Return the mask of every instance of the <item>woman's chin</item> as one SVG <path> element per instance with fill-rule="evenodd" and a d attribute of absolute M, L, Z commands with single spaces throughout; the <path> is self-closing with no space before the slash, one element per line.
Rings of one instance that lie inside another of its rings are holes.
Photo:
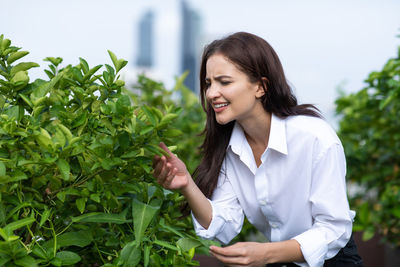
<path fill-rule="evenodd" d="M 225 125 L 231 122 L 232 121 L 234 120 L 220 118 L 216 117 L 216 119 L 217 123 L 221 125 Z"/>

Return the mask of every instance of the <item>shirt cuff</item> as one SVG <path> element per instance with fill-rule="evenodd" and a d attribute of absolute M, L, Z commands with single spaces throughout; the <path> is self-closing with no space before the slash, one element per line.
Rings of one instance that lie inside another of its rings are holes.
<path fill-rule="evenodd" d="M 223 210 L 219 209 L 217 205 L 213 204 L 213 202 L 208 199 L 212 207 L 212 220 L 207 230 L 202 226 L 200 224 L 195 217 L 192 212 L 191 214 L 193 219 L 194 229 L 197 235 L 205 239 L 216 239 L 225 244 L 229 243 L 235 235 L 236 236 L 240 232 L 241 224 L 239 229 L 230 229 L 230 227 L 226 227 L 229 229 L 224 229 L 227 222 L 231 222 L 232 218 L 223 212 Z"/>
<path fill-rule="evenodd" d="M 317 229 L 311 229 L 293 238 L 295 240 L 299 242 L 302 253 L 304 258 L 306 262 L 298 263 L 295 264 L 305 267 L 316 267 L 323 266 L 325 261 L 325 256 L 328 251 L 328 244 L 324 235 L 324 232 L 320 231 Z"/>

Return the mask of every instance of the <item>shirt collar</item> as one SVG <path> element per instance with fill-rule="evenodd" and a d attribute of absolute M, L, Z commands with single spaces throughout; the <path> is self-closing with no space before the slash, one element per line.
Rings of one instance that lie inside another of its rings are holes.
<path fill-rule="evenodd" d="M 268 144 L 268 148 L 275 150 L 281 153 L 286 155 L 288 154 L 287 149 L 286 130 L 286 126 L 285 119 L 282 119 L 273 114 L 272 113 L 271 120 L 271 126 L 269 139 Z M 243 151 L 243 145 L 247 143 L 247 141 L 243 130 L 239 123 L 235 122 L 234 128 L 233 128 L 228 148 L 231 147 L 232 151 L 237 155 L 241 155 Z"/>
<path fill-rule="evenodd" d="M 240 155 L 241 155 L 243 150 L 242 147 L 246 141 L 247 141 L 243 130 L 239 123 L 235 122 L 230 139 L 230 141 L 228 147 L 229 148 L 230 146 L 232 150 L 235 154 Z"/>
<path fill-rule="evenodd" d="M 268 147 L 286 155 L 288 154 L 287 147 L 287 142 L 286 137 L 287 139 L 286 130 L 286 123 L 285 119 L 282 119 L 273 114 L 272 113 L 271 120 L 271 126 L 269 139 L 268 143 Z"/>

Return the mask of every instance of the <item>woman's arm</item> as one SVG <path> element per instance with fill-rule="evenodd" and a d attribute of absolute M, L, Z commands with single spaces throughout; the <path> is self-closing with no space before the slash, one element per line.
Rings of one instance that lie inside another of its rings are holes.
<path fill-rule="evenodd" d="M 156 178 L 158 183 L 167 189 L 174 190 L 180 190 L 186 199 L 194 215 L 199 223 L 206 229 L 209 227 L 212 219 L 212 208 L 210 203 L 194 182 L 184 163 L 168 149 L 164 143 L 160 143 L 160 147 L 168 153 L 168 157 L 164 156 L 160 157 L 156 155 L 153 160 L 153 166 L 154 170 L 153 174 Z"/>
<path fill-rule="evenodd" d="M 228 266 L 237 266 L 235 265 L 244 266 L 265 266 L 265 264 L 273 263 L 296 262 L 305 262 L 299 244 L 296 240 L 287 240 L 287 241 L 263 243 L 249 242 L 236 243 L 234 245 L 222 248 L 221 247 L 211 246 L 210 249 L 211 254 Z"/>

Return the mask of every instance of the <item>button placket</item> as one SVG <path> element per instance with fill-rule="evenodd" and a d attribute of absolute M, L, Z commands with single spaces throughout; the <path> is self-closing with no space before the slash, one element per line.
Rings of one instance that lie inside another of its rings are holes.
<path fill-rule="evenodd" d="M 255 186 L 258 202 L 260 206 L 266 206 L 268 203 L 268 180 L 266 176 L 265 167 L 265 163 L 262 163 L 260 167 L 257 170 L 255 174 L 255 178 L 254 180 Z"/>

